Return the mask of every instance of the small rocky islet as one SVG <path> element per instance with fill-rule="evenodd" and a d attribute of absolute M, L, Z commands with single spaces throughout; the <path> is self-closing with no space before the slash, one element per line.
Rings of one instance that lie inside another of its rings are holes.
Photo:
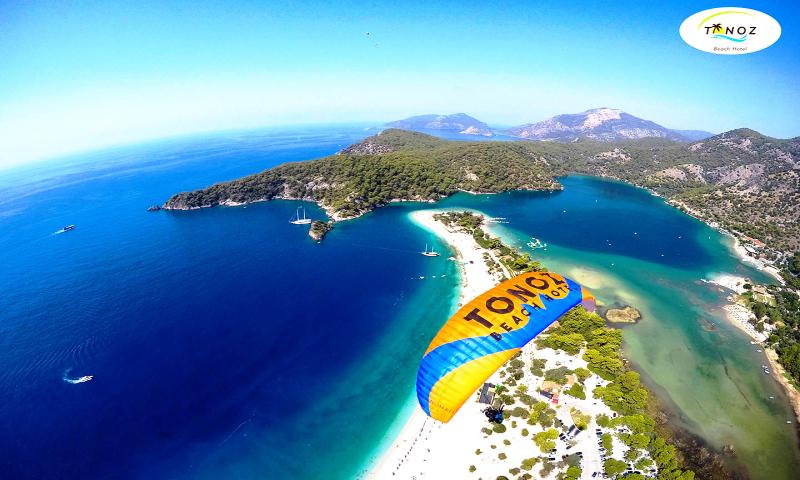
<path fill-rule="evenodd" d="M 626 307 L 615 309 L 610 309 L 605 312 L 605 319 L 611 323 L 637 323 L 641 318 L 641 313 L 635 308 L 631 306 L 624 306 Z"/>

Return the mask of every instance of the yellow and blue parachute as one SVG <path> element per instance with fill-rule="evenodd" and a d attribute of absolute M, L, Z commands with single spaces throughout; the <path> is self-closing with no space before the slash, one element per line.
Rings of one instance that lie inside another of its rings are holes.
<path fill-rule="evenodd" d="M 425 413 L 437 420 L 448 422 L 482 383 L 524 346 L 570 309 L 579 304 L 593 312 L 595 305 L 594 297 L 576 282 L 552 272 L 529 272 L 514 277 L 485 292 L 463 306 L 451 317 L 434 338 L 422 358 L 416 384 L 418 400 Z"/>

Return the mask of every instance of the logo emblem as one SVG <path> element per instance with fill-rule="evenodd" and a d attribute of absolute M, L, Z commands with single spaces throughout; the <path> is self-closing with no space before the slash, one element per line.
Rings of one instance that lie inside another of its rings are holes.
<path fill-rule="evenodd" d="M 705 52 L 724 55 L 737 55 L 751 53 L 767 48 L 776 42 L 781 34 L 780 24 L 772 17 L 760 11 L 745 8 L 729 7 L 722 7 L 699 12 L 685 19 L 681 25 L 679 32 L 684 41 L 691 46 Z"/>

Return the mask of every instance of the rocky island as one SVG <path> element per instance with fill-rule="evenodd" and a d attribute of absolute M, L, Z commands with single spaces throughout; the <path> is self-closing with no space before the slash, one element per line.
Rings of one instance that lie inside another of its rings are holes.
<path fill-rule="evenodd" d="M 419 115 L 410 117 L 388 123 L 385 127 L 416 131 L 435 130 L 464 134 L 465 135 L 477 135 L 489 137 L 494 135 L 492 129 L 486 124 L 464 113 L 458 113 L 446 115 L 433 114 Z"/>
<path fill-rule="evenodd" d="M 627 306 L 620 309 L 610 309 L 606 311 L 605 318 L 608 322 L 615 323 L 637 323 L 641 317 L 641 313 L 635 308 L 631 306 Z"/>
<path fill-rule="evenodd" d="M 333 228 L 333 222 L 325 222 L 317 220 L 314 220 L 311 224 L 309 231 L 309 235 L 314 241 L 319 242 L 323 239 L 328 232 Z"/>

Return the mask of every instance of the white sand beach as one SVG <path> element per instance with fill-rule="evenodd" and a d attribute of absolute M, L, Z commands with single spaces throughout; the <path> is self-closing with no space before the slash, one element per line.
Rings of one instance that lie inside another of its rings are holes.
<path fill-rule="evenodd" d="M 465 299 L 470 299 L 491 288 L 502 279 L 498 276 L 494 276 L 490 273 L 484 260 L 484 253 L 494 257 L 493 253 L 480 247 L 469 234 L 449 228 L 442 223 L 434 219 L 434 215 L 443 212 L 438 210 L 413 211 L 410 216 L 414 222 L 435 234 L 450 246 L 460 267 L 461 284 L 459 305 L 463 304 Z"/>
<path fill-rule="evenodd" d="M 491 426 L 481 411 L 487 406 L 478 402 L 476 397 L 468 400 L 451 421 L 445 424 L 429 418 L 417 407 L 392 444 L 373 465 L 366 478 L 372 480 L 405 479 L 432 479 L 495 478 L 499 475 L 509 475 L 509 468 L 519 466 L 525 459 L 542 455 L 532 441 L 532 435 L 543 430 L 541 426 L 528 424 L 520 418 L 506 420 L 507 432 L 502 434 L 486 435 L 481 429 Z M 414 221 L 438 235 L 450 245 L 461 268 L 461 303 L 492 287 L 501 280 L 490 273 L 482 255 L 488 251 L 478 246 L 471 235 L 452 230 L 432 217 L 437 211 L 416 211 L 411 214 Z M 558 457 L 579 451 L 584 455 L 582 478 L 591 479 L 593 473 L 602 472 L 602 461 L 597 444 L 594 417 L 600 414 L 614 415 L 606 405 L 591 396 L 594 387 L 608 383 L 593 374 L 585 384 L 587 398 L 583 400 L 563 394 L 556 402 L 547 402 L 557 411 L 557 418 L 567 425 L 574 424 L 570 413 L 574 407 L 592 417 L 589 429 L 579 433 L 570 442 L 557 440 L 557 452 L 550 454 Z M 547 348 L 537 349 L 533 342 L 524 347 L 519 358 L 527 363 L 534 359 L 545 360 L 547 370 L 563 366 L 571 369 L 587 366 L 581 355 L 573 356 Z M 531 393 L 537 392 L 544 379 L 528 373 L 521 381 Z M 497 384 L 504 382 L 499 370 L 487 381 Z M 618 446 L 620 458 L 624 449 Z"/>
<path fill-rule="evenodd" d="M 705 280 L 706 282 L 720 286 L 733 291 L 738 294 L 744 293 L 745 291 L 744 285 L 751 282 L 749 280 L 743 277 L 729 274 L 719 274 L 717 275 L 713 275 L 711 279 Z"/>
<path fill-rule="evenodd" d="M 485 421 L 478 404 L 469 401 L 447 425 L 428 418 L 418 407 L 414 412 L 392 444 L 368 475 L 368 479 L 425 478 L 438 479 L 451 478 L 455 467 L 452 461 L 457 457 L 451 452 L 467 452 L 474 440 L 467 433 L 480 437 L 480 430 Z M 460 266 L 461 284 L 459 305 L 494 286 L 500 280 L 490 274 L 483 258 L 484 249 L 480 248 L 469 234 L 448 229 L 445 225 L 435 220 L 432 215 L 441 212 L 436 210 L 415 211 L 410 214 L 413 221 L 440 237 L 452 248 L 455 257 Z"/>
<path fill-rule="evenodd" d="M 733 324 L 746 333 L 757 342 L 762 343 L 767 339 L 767 335 L 756 331 L 754 327 L 749 321 L 754 318 L 753 313 L 746 307 L 735 303 L 733 304 L 726 305 L 722 308 L 724 309 L 727 317 Z"/>

